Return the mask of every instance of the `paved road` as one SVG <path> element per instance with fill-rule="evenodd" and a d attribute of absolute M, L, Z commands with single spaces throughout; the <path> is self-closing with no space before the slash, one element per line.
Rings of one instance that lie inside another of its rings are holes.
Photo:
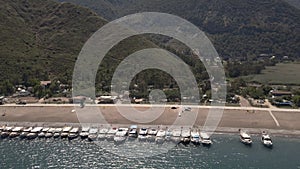
<path fill-rule="evenodd" d="M 291 109 L 281 108 L 283 109 L 275 108 L 269 108 L 251 107 L 247 107 L 249 106 L 244 107 L 240 107 L 220 106 L 213 106 L 185 105 L 162 105 L 156 104 L 152 105 L 148 104 L 87 104 L 84 106 L 91 107 L 113 107 L 117 105 L 117 106 L 126 107 L 130 106 L 139 107 L 175 107 L 179 108 L 182 107 L 201 108 L 213 108 L 229 110 L 254 110 L 271 111 L 290 112 L 300 112 L 300 109 Z M 8 104 L 4 104 L 6 105 L 1 105 L 0 108 L 3 107 L 56 107 L 54 106 L 61 107 L 79 107 L 79 104 L 28 104 L 24 105 Z"/>

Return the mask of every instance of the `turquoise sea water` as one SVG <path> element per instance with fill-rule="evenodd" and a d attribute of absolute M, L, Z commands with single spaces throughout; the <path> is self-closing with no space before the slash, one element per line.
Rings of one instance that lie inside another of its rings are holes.
<path fill-rule="evenodd" d="M 300 139 L 279 137 L 273 137 L 274 143 L 273 149 L 268 149 L 261 144 L 258 137 L 253 137 L 254 142 L 251 148 L 240 143 L 237 135 L 212 135 L 214 143 L 211 147 L 195 146 L 191 144 L 187 146 L 180 145 L 175 147 L 166 153 L 151 157 L 139 158 L 127 158 L 118 156 L 108 152 L 97 145 L 87 141 L 78 139 L 70 141 L 59 139 L 37 139 L 33 140 L 7 139 L 0 140 L 0 169 L 13 168 L 188 168 L 192 169 L 199 168 L 219 168 L 230 169 L 234 168 L 243 169 L 251 168 L 274 169 L 278 168 L 287 169 L 300 169 Z M 119 148 L 116 144 L 115 149 Z"/>

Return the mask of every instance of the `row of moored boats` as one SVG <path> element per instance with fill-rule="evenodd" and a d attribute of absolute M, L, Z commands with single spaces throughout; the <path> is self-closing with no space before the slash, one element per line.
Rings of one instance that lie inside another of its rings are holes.
<path fill-rule="evenodd" d="M 138 128 L 138 125 L 133 125 L 128 128 L 124 127 L 117 128 L 117 127 L 106 128 L 88 127 L 74 127 L 70 126 L 51 128 L 53 127 L 28 127 L 0 126 L 0 138 L 12 138 L 19 137 L 22 139 L 49 138 L 67 138 L 70 140 L 80 137 L 82 139 L 87 139 L 91 141 L 97 140 L 99 141 L 103 140 L 114 141 L 117 143 L 121 143 L 127 140 L 133 140 L 137 139 L 140 141 L 147 141 L 152 142 L 163 143 L 166 141 L 170 141 L 176 143 L 180 143 L 187 144 L 192 143 L 196 145 L 198 144 L 209 145 L 213 144 L 210 137 L 206 132 L 202 132 L 198 129 L 170 129 L 159 127 L 155 128 L 155 127 L 150 128 L 144 127 Z M 251 145 L 253 141 L 252 140 L 250 134 L 244 130 L 240 130 L 240 141 L 247 145 Z M 261 135 L 261 140 L 262 144 L 268 147 L 272 147 L 273 143 L 271 138 L 269 134 L 264 130 Z"/>
<path fill-rule="evenodd" d="M 154 127 L 150 128 L 144 127 L 138 128 L 138 125 L 133 125 L 128 128 L 124 127 L 117 128 L 117 127 L 106 128 L 88 127 L 73 127 L 69 126 L 52 128 L 50 127 L 26 127 L 0 126 L 0 138 L 12 138 L 19 137 L 23 139 L 48 138 L 67 138 L 71 140 L 79 137 L 82 139 L 87 139 L 91 141 L 97 140 L 99 141 L 103 140 L 114 141 L 117 143 L 121 143 L 127 140 L 135 140 L 162 143 L 166 141 L 170 141 L 176 143 L 180 143 L 187 144 L 191 143 L 196 144 L 211 145 L 212 143 L 210 137 L 207 133 L 198 131 L 200 129 L 174 129 L 172 130 L 167 128 L 163 129 L 162 127 Z"/>

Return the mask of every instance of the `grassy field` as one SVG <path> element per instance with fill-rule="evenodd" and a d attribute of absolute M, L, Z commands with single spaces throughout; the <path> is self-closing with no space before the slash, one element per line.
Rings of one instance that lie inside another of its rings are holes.
<path fill-rule="evenodd" d="M 261 74 L 256 75 L 252 75 L 244 77 L 245 80 L 248 81 L 254 81 L 262 83 L 275 84 L 287 84 L 300 85 L 300 64 L 299 62 L 297 63 L 280 63 L 275 66 L 268 67 L 264 70 L 263 70 Z"/>

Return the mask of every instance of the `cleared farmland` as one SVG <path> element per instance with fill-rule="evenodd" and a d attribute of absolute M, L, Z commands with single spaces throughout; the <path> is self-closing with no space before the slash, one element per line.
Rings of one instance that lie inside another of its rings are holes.
<path fill-rule="evenodd" d="M 300 85 L 300 63 L 298 62 L 296 63 L 280 63 L 275 66 L 266 67 L 266 69 L 262 71 L 262 73 L 261 74 L 246 76 L 243 78 L 247 81 L 254 81 L 266 84 L 266 83 L 271 84 L 285 84 Z"/>

